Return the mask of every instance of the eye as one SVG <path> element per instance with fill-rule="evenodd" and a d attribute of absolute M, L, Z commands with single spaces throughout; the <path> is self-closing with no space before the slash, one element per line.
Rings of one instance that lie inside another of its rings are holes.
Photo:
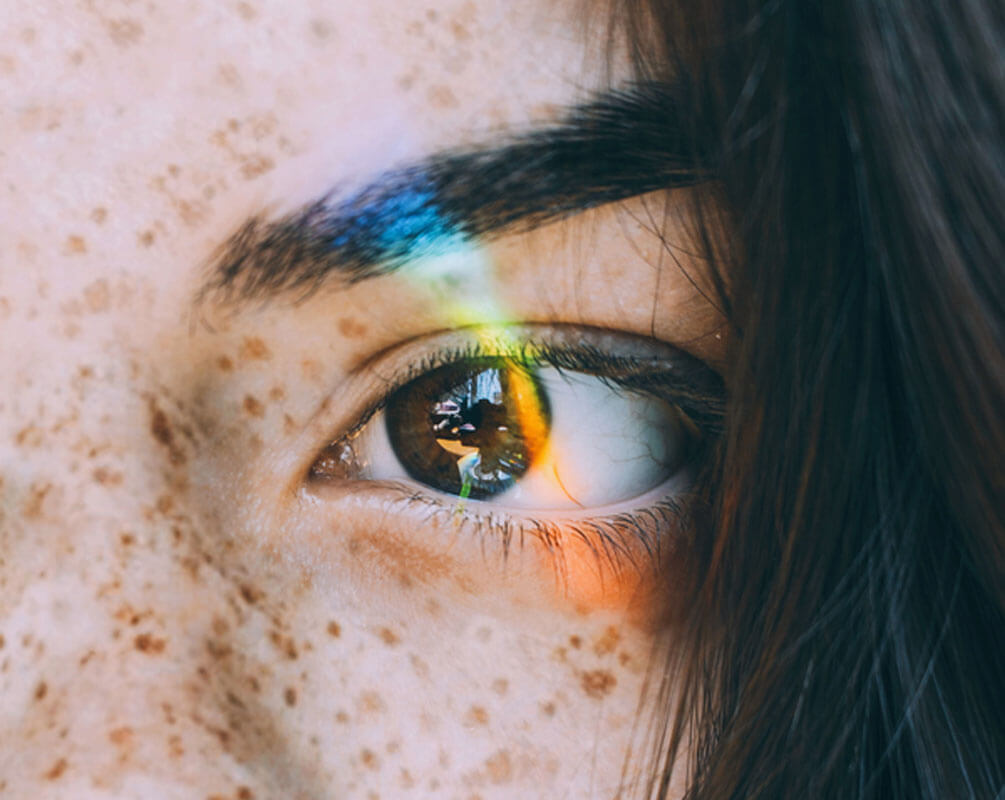
<path fill-rule="evenodd" d="M 356 525 L 369 536 L 379 529 L 381 545 L 398 542 L 409 553 L 417 546 L 463 558 L 457 543 L 470 538 L 482 555 L 495 551 L 505 565 L 517 551 L 554 576 L 556 589 L 583 608 L 632 602 L 663 585 L 651 581 L 671 560 L 691 521 L 691 483 L 701 473 L 720 431 L 725 392 L 720 378 L 703 363 L 661 342 L 586 326 L 530 325 L 463 328 L 404 344 L 363 365 L 345 395 L 371 398 L 371 405 L 315 456 L 307 474 L 306 495 L 322 515 L 343 514 L 340 526 Z"/>
<path fill-rule="evenodd" d="M 633 499 L 667 482 L 685 467 L 695 427 L 687 425 L 679 407 L 654 393 L 620 386 L 611 376 L 510 357 L 467 357 L 427 371 L 393 391 L 365 425 L 315 464 L 314 477 L 352 477 L 378 481 L 409 479 L 440 494 L 495 503 L 512 509 L 544 510 L 595 509 Z"/>
<path fill-rule="evenodd" d="M 384 431 L 374 430 L 370 471 L 374 478 L 394 478 L 403 469 L 409 477 L 440 492 L 476 499 L 496 499 L 507 507 L 552 510 L 604 506 L 638 496 L 666 481 L 680 467 L 685 435 L 674 407 L 652 396 L 622 390 L 597 376 L 549 368 L 536 368 L 504 359 L 469 361 L 435 370 L 402 387 L 389 398 L 384 413 Z"/>

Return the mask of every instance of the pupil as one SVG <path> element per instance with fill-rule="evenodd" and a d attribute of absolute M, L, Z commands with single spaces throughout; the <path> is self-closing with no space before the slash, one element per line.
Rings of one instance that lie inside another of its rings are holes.
<path fill-rule="evenodd" d="M 387 419 L 389 438 L 397 456 L 411 477 L 441 491 L 477 499 L 498 494 L 512 487 L 529 468 L 547 440 L 549 413 L 546 399 L 536 378 L 526 367 L 499 359 L 483 359 L 435 370 L 400 389 L 387 404 Z"/>

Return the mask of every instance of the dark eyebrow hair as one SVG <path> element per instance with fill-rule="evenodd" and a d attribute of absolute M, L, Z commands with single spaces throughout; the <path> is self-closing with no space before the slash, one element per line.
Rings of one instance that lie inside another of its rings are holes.
<path fill-rule="evenodd" d="M 396 270 L 412 259 L 448 251 L 464 241 L 522 232 L 585 210 L 652 191 L 692 185 L 708 178 L 698 146 L 679 117 L 673 84 L 641 83 L 607 91 L 569 110 L 560 121 L 503 139 L 488 146 L 445 151 L 382 174 L 361 189 L 347 193 L 334 190 L 280 219 L 251 216 L 219 249 L 212 260 L 210 277 L 202 292 L 230 301 L 262 298 L 289 291 L 309 294 L 335 275 L 348 284 Z"/>

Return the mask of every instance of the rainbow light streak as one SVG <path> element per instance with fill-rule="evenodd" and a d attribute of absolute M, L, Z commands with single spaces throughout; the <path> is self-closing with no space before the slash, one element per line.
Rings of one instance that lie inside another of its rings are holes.
<path fill-rule="evenodd" d="M 421 176 L 414 176 L 414 183 L 358 198 L 353 204 L 353 231 L 331 241 L 336 248 L 349 242 L 353 235 L 368 239 L 400 266 L 399 274 L 419 290 L 433 293 L 449 324 L 455 327 L 477 327 L 479 341 L 486 349 L 504 353 L 526 353 L 526 348 L 509 332 L 514 320 L 499 300 L 494 264 L 484 247 L 463 232 L 462 226 L 453 223 L 438 207 L 435 192 Z M 510 387 L 516 406 L 515 412 L 530 452 L 538 454 L 538 463 L 544 466 L 561 493 L 571 499 L 558 475 L 558 469 L 548 442 L 548 427 L 537 385 L 526 369 L 516 368 L 509 372 Z M 471 489 L 471 475 L 480 455 L 473 453 L 459 454 L 458 467 L 462 485 L 456 512 L 462 512 Z"/>

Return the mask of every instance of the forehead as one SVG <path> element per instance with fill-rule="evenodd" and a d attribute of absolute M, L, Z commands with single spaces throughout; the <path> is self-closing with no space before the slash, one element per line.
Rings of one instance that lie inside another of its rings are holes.
<path fill-rule="evenodd" d="M 179 282 L 233 226 L 253 211 L 294 206 L 339 181 L 349 181 L 427 152 L 549 115 L 598 83 L 602 59 L 589 48 L 572 4 L 523 0 L 441 0 L 411 5 L 396 0 L 301 2 L 250 0 L 243 2 L 25 4 L 7 12 L 6 46 L 0 57 L 7 97 L 2 170 L 7 183 L 0 224 L 4 241 L 17 243 L 21 261 L 33 264 L 32 275 L 57 271 L 60 284 L 80 282 L 97 273 L 131 274 L 164 289 Z"/>

